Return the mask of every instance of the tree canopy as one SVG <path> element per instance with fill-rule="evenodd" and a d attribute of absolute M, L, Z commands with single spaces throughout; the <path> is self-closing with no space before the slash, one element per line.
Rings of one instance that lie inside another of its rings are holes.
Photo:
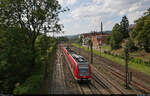
<path fill-rule="evenodd" d="M 123 38 L 128 38 L 129 36 L 129 28 L 128 30 L 129 26 L 129 22 L 127 17 L 125 15 L 123 18 L 122 16 L 122 21 L 120 23 L 120 29 L 122 30 L 120 30 L 123 36 Z"/>
<path fill-rule="evenodd" d="M 150 52 L 150 38 L 149 40 L 150 36 L 150 8 L 145 12 L 145 16 L 140 17 L 139 19 L 135 21 L 136 25 L 132 33 L 132 38 L 136 38 L 133 40 L 136 40 L 138 43 L 139 47 L 143 48 L 141 47 L 143 47 L 146 52 Z"/>
<path fill-rule="evenodd" d="M 67 11 L 65 10 L 67 9 L 63 9 L 57 0 L 0 0 L 0 55 L 1 53 L 0 58 L 1 58 L 0 63 L 0 93 L 8 93 L 12 94 L 16 86 L 15 85 L 16 83 L 23 84 L 27 78 L 31 77 L 31 81 L 36 83 L 37 86 L 37 81 L 35 80 L 39 80 L 40 81 L 44 73 L 42 73 L 43 69 L 48 70 L 43 66 L 47 66 L 46 64 L 48 56 L 47 55 L 50 50 L 55 44 L 56 40 L 53 38 L 48 37 L 47 33 L 48 34 L 52 32 L 58 33 L 62 32 L 63 25 L 59 23 L 59 16 L 58 18 L 59 13 Z M 32 89 L 32 84 L 26 86 L 28 87 L 22 87 L 23 92 L 27 91 Z M 16 92 L 21 93 L 21 92 L 16 91 Z M 36 75 L 34 72 L 37 72 Z"/>
<path fill-rule="evenodd" d="M 113 28 L 111 36 L 110 43 L 112 49 L 117 49 L 121 47 L 120 44 L 121 43 L 123 39 L 122 40 L 123 36 L 120 31 L 120 25 L 118 24 L 116 24 Z"/>

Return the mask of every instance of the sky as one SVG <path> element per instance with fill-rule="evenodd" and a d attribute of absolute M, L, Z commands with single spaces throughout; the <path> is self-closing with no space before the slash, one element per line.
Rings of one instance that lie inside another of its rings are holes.
<path fill-rule="evenodd" d="M 91 31 L 100 31 L 100 25 L 102 21 L 103 23 L 103 29 L 104 31 L 108 30 L 112 30 L 113 26 L 117 23 L 121 23 L 120 22 L 123 16 L 127 16 L 128 19 L 130 24 L 133 24 L 135 20 L 136 20 L 140 17 L 143 16 L 144 12 L 149 8 L 150 8 L 150 0 L 58 0 L 62 7 L 65 8 L 67 7 L 71 10 L 64 13 L 62 13 L 59 15 L 60 21 L 60 23 L 64 25 L 63 31 L 64 29 L 64 34 L 59 34 L 59 36 L 70 35 L 74 35 L 83 33 L 87 33 Z"/>

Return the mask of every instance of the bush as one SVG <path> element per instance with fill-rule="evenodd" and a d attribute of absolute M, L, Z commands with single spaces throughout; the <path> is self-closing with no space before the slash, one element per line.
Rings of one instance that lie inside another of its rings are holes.
<path fill-rule="evenodd" d="M 137 48 L 134 43 L 130 38 L 129 41 L 127 43 L 128 49 L 129 47 L 129 52 L 133 52 L 137 50 Z"/>
<path fill-rule="evenodd" d="M 108 36 L 106 39 L 106 44 L 109 45 L 110 43 L 111 36 Z"/>
<path fill-rule="evenodd" d="M 49 58 L 45 55 L 38 55 L 40 56 L 36 59 L 36 63 L 34 67 L 33 69 L 32 67 L 32 72 L 30 76 L 27 78 L 23 84 L 19 86 L 20 85 L 16 86 L 16 87 L 13 91 L 14 94 L 37 94 L 37 93 L 41 86 L 40 86 L 42 81 L 44 80 L 45 72 L 45 62 L 46 58 Z M 55 42 L 51 44 L 51 48 L 50 46 L 47 51 L 49 55 L 50 53 L 50 55 L 55 51 L 56 47 L 56 42 Z"/>
<path fill-rule="evenodd" d="M 30 77 L 25 81 L 25 83 L 24 84 L 16 88 L 15 87 L 14 94 L 33 94 L 41 87 L 39 86 L 41 82 L 43 79 L 43 75 L 34 75 Z"/>

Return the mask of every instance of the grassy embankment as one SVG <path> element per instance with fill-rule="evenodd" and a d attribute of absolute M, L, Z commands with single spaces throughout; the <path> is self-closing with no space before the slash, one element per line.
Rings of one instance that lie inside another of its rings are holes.
<path fill-rule="evenodd" d="M 128 66 L 131 68 L 144 73 L 148 75 L 150 75 L 150 67 L 140 64 L 134 63 L 136 62 L 129 61 Z M 125 65 L 125 63 L 124 59 L 119 58 L 108 54 L 102 53 L 100 55 L 100 52 L 96 50 L 93 50 L 93 53 L 97 55 L 101 56 L 115 62 L 122 65 Z M 90 51 L 88 48 L 81 46 L 75 43 L 73 45 L 76 47 L 84 49 L 86 51 Z"/>

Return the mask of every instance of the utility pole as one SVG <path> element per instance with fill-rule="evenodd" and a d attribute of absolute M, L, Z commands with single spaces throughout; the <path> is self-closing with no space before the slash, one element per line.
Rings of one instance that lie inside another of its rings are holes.
<path fill-rule="evenodd" d="M 100 55 L 101 57 L 101 39 L 99 43 L 99 45 Z"/>
<path fill-rule="evenodd" d="M 102 41 L 103 29 L 103 25 L 101 21 L 101 36 L 99 44 L 100 54 L 101 57 L 101 51 Z"/>
<path fill-rule="evenodd" d="M 90 41 L 90 45 L 91 53 L 91 64 L 93 64 L 93 45 L 92 41 Z"/>
<path fill-rule="evenodd" d="M 129 81 L 128 77 L 129 78 L 128 74 L 129 76 L 128 71 L 128 62 L 129 58 L 128 49 L 128 45 L 126 45 L 125 48 L 125 69 L 126 75 L 126 79 L 125 84 L 126 82 L 126 88 L 129 88 L 128 82 L 129 84 L 128 79 Z"/>
<path fill-rule="evenodd" d="M 82 48 L 81 42 L 81 36 L 80 34 L 79 41 L 79 47 L 81 46 Z M 80 50 L 81 48 L 79 48 L 79 53 L 80 55 Z"/>
<path fill-rule="evenodd" d="M 102 41 L 103 29 L 103 25 L 101 21 L 101 31 L 99 44 L 100 55 L 101 57 L 101 51 Z"/>

